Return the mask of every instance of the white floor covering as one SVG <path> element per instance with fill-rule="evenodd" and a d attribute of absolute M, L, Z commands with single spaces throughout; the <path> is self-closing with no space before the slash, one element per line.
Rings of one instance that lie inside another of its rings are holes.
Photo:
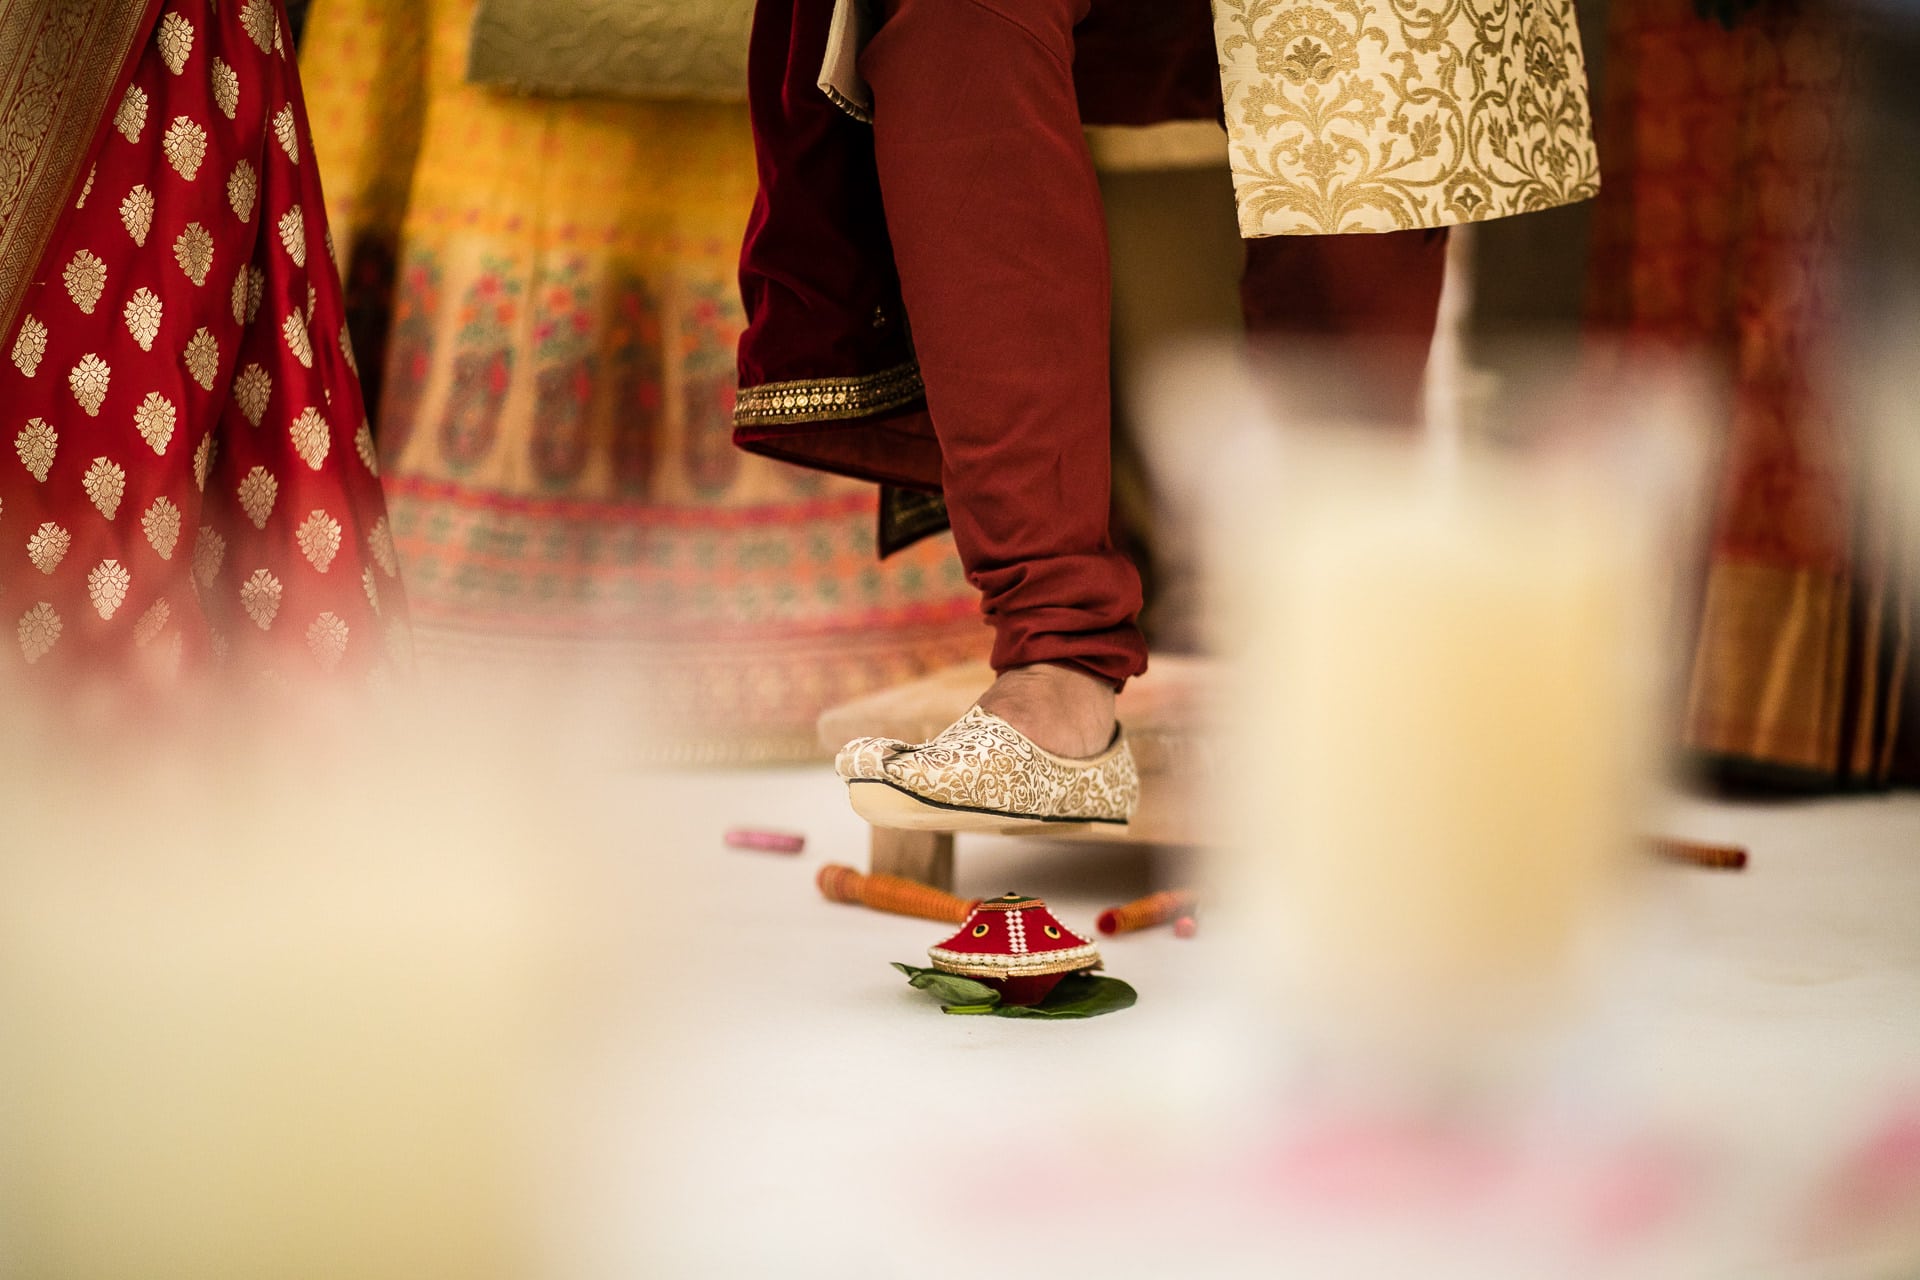
<path fill-rule="evenodd" d="M 1263 1176 L 1314 1123 L 1277 1069 L 1268 1019 L 1234 998 L 1205 934 L 1185 942 L 1165 928 L 1104 943 L 1108 970 L 1137 986 L 1141 1003 L 1121 1014 L 1074 1024 L 947 1016 L 887 966 L 919 961 L 943 928 L 821 901 L 811 879 L 828 860 L 865 867 L 865 834 L 825 767 L 679 774 L 618 789 L 635 846 L 682 902 L 650 963 L 660 997 L 636 1003 L 631 1033 L 580 1082 L 594 1153 L 556 1225 L 568 1276 L 977 1276 L 985 1269 L 1079 1266 L 1115 1275 L 1407 1275 L 1531 1275 L 1888 1277 L 1919 1274 L 1920 1102 L 1920 794 L 1776 803 L 1675 800 L 1667 832 L 1749 845 L 1748 871 L 1661 870 L 1642 941 L 1507 1134 L 1511 1171 L 1437 1206 L 1420 1199 L 1421 1177 L 1460 1187 L 1474 1165 L 1451 1138 L 1410 1158 L 1421 1176 L 1345 1191 Z M 1088 928 L 1097 910 L 1183 876 L 1178 857 L 979 837 L 961 840 L 957 890 L 968 897 L 1013 890 L 1045 896 L 1070 926 Z M 804 831 L 808 848 L 799 857 L 727 850 L 720 835 L 731 824 Z M 1647 1213 L 1615 1231 L 1591 1227 L 1586 1210 L 1624 1180 Z M 1872 1191 L 1846 1193 L 1844 1170 L 1877 1141 Z"/>

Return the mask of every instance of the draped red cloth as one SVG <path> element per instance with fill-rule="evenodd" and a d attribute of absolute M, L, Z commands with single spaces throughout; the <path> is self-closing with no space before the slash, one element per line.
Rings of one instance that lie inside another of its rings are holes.
<path fill-rule="evenodd" d="M 405 660 L 404 605 L 344 313 L 292 49 L 278 0 L 166 0 L 149 6 L 23 301 L 0 333 L 0 603 L 6 625 L 0 673 L 56 679 L 230 667 L 249 679 L 293 680 L 309 674 L 365 675 Z"/>
<path fill-rule="evenodd" d="M 1851 202 L 1857 33 L 1848 15 L 1830 4 L 1765 4 L 1730 31 L 1697 16 L 1689 0 L 1620 0 L 1614 11 L 1600 139 L 1605 181 L 1596 208 L 1590 303 L 1593 324 L 1636 341 L 1715 358 L 1731 377 L 1711 549 L 1683 731 L 1685 747 L 1735 779 L 1800 787 L 1872 785 L 1886 779 L 1897 732 L 1900 685 L 1907 647 L 1884 514 L 1873 510 L 1858 429 L 1842 400 L 1834 357 L 1840 334 L 1841 276 Z"/>

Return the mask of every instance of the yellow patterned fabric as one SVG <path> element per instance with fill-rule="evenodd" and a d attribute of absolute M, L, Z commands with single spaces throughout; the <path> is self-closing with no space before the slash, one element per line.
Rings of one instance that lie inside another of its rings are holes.
<path fill-rule="evenodd" d="M 1598 164 L 1591 133 L 1584 60 L 1570 0 L 1213 0 L 1232 164 L 1243 236 L 1380 232 L 1449 225 L 1535 211 L 1590 198 L 1599 190 Z"/>
<path fill-rule="evenodd" d="M 983 653 L 989 637 L 947 537 L 875 565 L 873 489 L 742 453 L 731 446 L 736 344 L 742 324 L 736 276 L 740 240 L 757 184 L 745 107 L 712 103 L 530 98 L 491 91 L 465 81 L 474 0 L 317 0 L 301 60 L 343 264 L 360 261 L 362 246 L 391 242 L 398 270 L 381 395 L 374 417 L 399 557 L 407 575 L 422 670 L 472 666 L 592 671 L 606 715 L 654 728 L 652 754 L 691 761 L 749 761 L 817 755 L 814 720 L 824 707 Z"/>

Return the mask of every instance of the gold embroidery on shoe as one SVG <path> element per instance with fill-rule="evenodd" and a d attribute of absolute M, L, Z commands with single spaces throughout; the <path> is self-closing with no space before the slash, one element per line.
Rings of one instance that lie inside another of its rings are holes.
<path fill-rule="evenodd" d="M 846 744 L 835 761 L 838 773 L 849 782 L 883 782 L 937 805 L 958 809 L 1004 813 L 1015 817 L 1081 821 L 1126 822 L 1138 803 L 1138 776 L 1129 745 L 1122 735 L 1109 750 L 1088 761 L 1066 760 L 1047 754 L 1003 720 L 976 707 L 933 739 L 917 746 L 891 739 L 865 738 Z"/>

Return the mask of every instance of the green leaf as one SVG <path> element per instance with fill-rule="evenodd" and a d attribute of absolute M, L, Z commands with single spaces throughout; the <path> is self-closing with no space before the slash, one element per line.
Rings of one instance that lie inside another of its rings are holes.
<path fill-rule="evenodd" d="M 1103 975 L 1073 974 L 1061 980 L 1040 1004 L 1028 1006 L 998 1006 L 991 1011 L 1002 1017 L 1068 1019 L 1089 1018 L 1129 1008 L 1137 1002 L 1137 991 L 1124 981 Z"/>
<path fill-rule="evenodd" d="M 893 962 L 893 967 L 908 977 L 912 986 L 929 992 L 942 1002 L 944 1013 L 955 1015 L 991 1015 L 1016 1018 L 1075 1019 L 1099 1016 L 1131 1007 L 1137 1000 L 1136 990 L 1120 979 L 1090 973 L 1072 974 L 1062 979 L 1038 1006 L 1010 1006 L 1002 1004 L 1000 993 L 980 982 L 935 970 Z"/>
<path fill-rule="evenodd" d="M 928 992 L 936 997 L 951 1012 L 977 1012 L 976 1007 L 991 1008 L 1000 1002 L 1000 993 L 980 982 L 929 968 L 918 968 L 894 961 L 893 967 L 908 976 L 911 986 Z"/>

